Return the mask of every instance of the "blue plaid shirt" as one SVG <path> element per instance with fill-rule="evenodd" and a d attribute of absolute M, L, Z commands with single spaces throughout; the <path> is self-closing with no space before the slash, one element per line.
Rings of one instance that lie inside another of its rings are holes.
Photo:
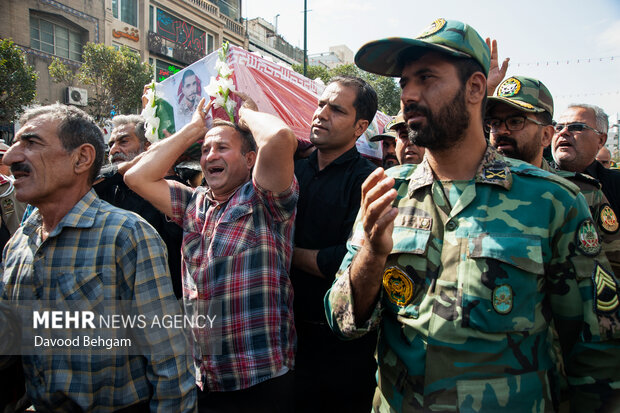
<path fill-rule="evenodd" d="M 4 270 L 0 287 L 0 299 L 14 302 L 28 300 L 79 300 L 80 305 L 88 304 L 92 308 L 102 300 L 128 300 L 139 310 L 149 311 L 174 297 L 167 266 L 165 246 L 153 228 L 137 215 L 112 206 L 98 198 L 92 189 L 75 205 L 42 243 L 40 234 L 41 216 L 38 210 L 31 215 L 8 243 L 3 254 Z M 196 410 L 196 387 L 190 358 L 185 355 L 155 355 L 152 348 L 163 338 L 145 335 L 140 338 L 140 348 L 146 348 L 143 355 L 114 354 L 114 351 L 100 355 L 57 353 L 50 355 L 23 355 L 27 393 L 36 407 L 49 407 L 58 404 L 57 393 L 62 392 L 85 411 L 110 412 L 148 400 L 152 412 L 187 412 Z M 180 334 L 179 330 L 166 330 L 171 337 Z"/>

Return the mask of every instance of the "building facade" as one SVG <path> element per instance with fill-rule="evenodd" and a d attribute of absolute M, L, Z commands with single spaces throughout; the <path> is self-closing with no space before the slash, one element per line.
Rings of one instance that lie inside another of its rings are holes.
<path fill-rule="evenodd" d="M 82 47 L 89 42 L 101 43 L 117 47 L 124 45 L 140 54 L 143 61 L 153 64 L 155 80 L 160 81 L 208 54 L 219 47 L 224 41 L 248 49 L 248 42 L 245 27 L 241 22 L 242 0 L 2 0 L 3 11 L 0 15 L 0 38 L 11 38 L 26 54 L 28 63 L 32 65 L 39 74 L 37 85 L 37 103 L 48 104 L 58 101 L 83 106 L 88 105 L 87 90 L 83 85 L 75 85 L 78 92 L 84 91 L 83 96 L 65 85 L 54 83 L 49 76 L 48 67 L 54 56 L 76 70 L 82 62 Z"/>
<path fill-rule="evenodd" d="M 249 51 L 259 53 L 264 57 L 272 60 L 277 63 L 283 63 L 288 65 L 299 64 L 303 64 L 304 55 L 303 50 L 290 44 L 279 35 L 276 28 L 270 23 L 264 19 L 259 17 L 247 21 L 247 31 L 249 39 Z"/>
<path fill-rule="evenodd" d="M 338 66 L 346 64 L 354 64 L 354 53 L 345 45 L 339 45 L 337 46 L 331 46 L 328 52 L 313 54 L 308 56 L 309 65 L 314 66 L 322 66 L 328 69 L 331 69 Z"/>

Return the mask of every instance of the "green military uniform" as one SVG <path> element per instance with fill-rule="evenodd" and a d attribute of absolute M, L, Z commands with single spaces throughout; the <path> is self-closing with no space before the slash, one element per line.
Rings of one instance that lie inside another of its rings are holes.
<path fill-rule="evenodd" d="M 349 273 L 350 264 L 363 241 L 363 232 L 359 217 L 348 245 L 349 251 L 325 300 L 327 317 L 332 329 L 343 337 L 357 337 L 379 326 L 378 361 L 378 392 L 375 398 L 375 411 L 492 412 L 553 412 L 558 400 L 558 380 L 550 330 L 551 320 L 555 323 L 561 342 L 575 411 L 594 411 L 606 402 L 606 408 L 620 409 L 609 401 L 620 392 L 620 318 L 617 280 L 610 271 L 585 201 L 573 184 L 523 162 L 503 157 L 489 146 L 474 179 L 467 181 L 442 182 L 435 180 L 428 162 L 391 168 L 387 173 L 396 179 L 398 213 L 393 232 L 393 249 L 387 260 L 379 299 L 370 319 L 360 327 L 355 324 Z"/>
<path fill-rule="evenodd" d="M 620 274 L 620 237 L 619 224 L 616 216 L 601 188 L 600 182 L 594 178 L 587 175 L 576 172 L 564 171 L 552 167 L 547 161 L 543 160 L 542 169 L 556 174 L 570 181 L 578 186 L 588 205 L 592 216 L 596 224 L 597 231 L 600 237 L 602 249 L 606 256 L 616 277 Z"/>

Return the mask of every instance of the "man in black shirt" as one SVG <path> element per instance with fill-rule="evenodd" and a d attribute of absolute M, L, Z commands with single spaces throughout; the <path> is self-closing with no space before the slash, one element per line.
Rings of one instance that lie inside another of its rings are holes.
<path fill-rule="evenodd" d="M 620 216 L 620 171 L 607 169 L 595 159 L 597 153 L 606 144 L 608 127 L 608 118 L 604 111 L 598 106 L 585 104 L 578 104 L 570 106 L 559 118 L 555 126 L 556 131 L 552 141 L 552 150 L 554 159 L 560 169 L 588 174 L 600 181 L 603 191 L 616 215 Z"/>
<path fill-rule="evenodd" d="M 371 162 L 361 157 L 356 148 L 356 139 L 364 133 L 377 111 L 377 96 L 372 87 L 357 77 L 336 77 L 330 82 L 320 98 L 312 120 L 310 140 L 317 148 L 308 158 L 295 161 L 295 172 L 300 186 L 291 274 L 295 295 L 294 305 L 298 344 L 295 373 L 296 383 L 296 411 L 370 411 L 375 385 L 375 370 L 374 351 L 376 336 L 348 342 L 340 341 L 327 326 L 322 299 L 331 285 L 346 251 L 346 244 L 360 205 L 362 183 L 375 168 Z"/>
<path fill-rule="evenodd" d="M 181 253 L 182 229 L 144 199 L 127 187 L 123 180 L 123 175 L 133 163 L 132 161 L 149 147 L 150 143 L 145 136 L 144 119 L 137 115 L 119 115 L 113 118 L 113 130 L 108 144 L 110 149 L 109 158 L 111 165 L 102 168 L 100 178 L 93 187 L 100 198 L 115 206 L 138 214 L 153 226 L 162 238 L 168 250 L 168 262 L 174 291 L 176 298 L 182 298 L 181 261 Z M 184 183 L 173 171 L 165 179 L 172 179 Z"/>

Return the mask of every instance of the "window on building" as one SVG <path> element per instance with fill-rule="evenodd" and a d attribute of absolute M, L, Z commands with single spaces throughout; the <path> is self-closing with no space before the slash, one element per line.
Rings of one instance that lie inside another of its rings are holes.
<path fill-rule="evenodd" d="M 30 28 L 31 48 L 61 57 L 77 61 L 81 61 L 83 42 L 81 33 L 57 23 L 48 21 L 34 16 L 30 16 Z"/>
<path fill-rule="evenodd" d="M 151 4 L 149 7 L 149 31 L 153 32 L 154 30 L 154 18 L 155 20 L 154 13 L 154 8 Z"/>
<path fill-rule="evenodd" d="M 213 52 L 214 50 L 214 38 L 211 34 L 207 34 L 207 54 L 209 54 Z"/>
<path fill-rule="evenodd" d="M 137 27 L 138 13 L 138 0 L 112 0 L 113 17 L 133 26 Z"/>

